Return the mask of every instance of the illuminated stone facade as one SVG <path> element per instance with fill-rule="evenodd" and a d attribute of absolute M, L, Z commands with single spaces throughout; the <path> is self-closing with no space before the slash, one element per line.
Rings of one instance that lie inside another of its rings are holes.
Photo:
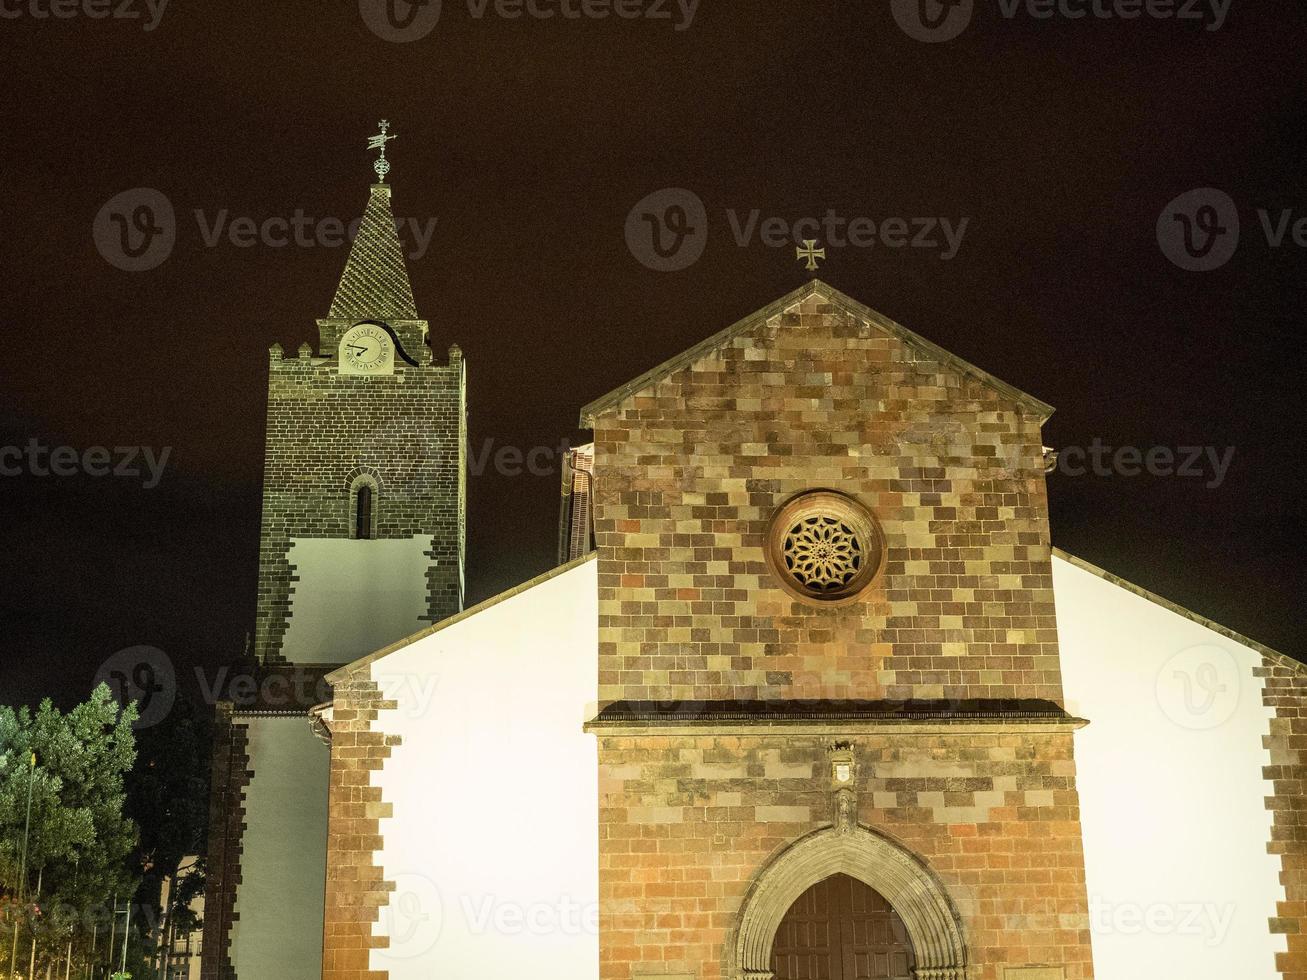
<path fill-rule="evenodd" d="M 567 564 L 329 673 L 335 699 L 315 714 L 331 752 L 323 978 L 341 980 L 530 976 L 539 980 L 792 980 L 903 974 L 922 980 L 1116 980 L 1176 974 L 1195 980 L 1302 978 L 1303 903 L 1297 825 L 1303 809 L 1302 667 L 1051 547 L 1040 428 L 1050 409 L 824 285 L 812 283 L 583 409 L 595 437 L 591 493 L 596 551 L 572 557 L 577 507 L 565 510 Z M 822 883 L 851 884 L 902 931 L 879 960 L 790 917 Z M 875 568 L 814 593 L 782 574 L 790 517 L 813 513 L 841 520 L 840 561 L 876 556 Z"/>
<path fill-rule="evenodd" d="M 601 979 L 659 973 L 713 980 L 766 974 L 769 963 L 739 961 L 732 943 L 746 896 L 768 886 L 768 863 L 832 824 L 838 797 L 826 758 L 835 742 L 852 752 L 858 776 L 846 789 L 853 827 L 906 847 L 921 863 L 921 881 L 939 881 L 967 943 L 922 966 L 944 979 L 999 980 L 1005 966 L 1055 966 L 1069 980 L 1092 977 L 1072 733 L 1078 723 L 1063 712 L 1040 426 L 1049 409 L 825 287 L 814 284 L 583 411 L 594 428 L 599 595 L 600 763 Z M 821 487 L 838 490 L 866 506 L 884 531 L 884 571 L 853 603 L 804 602 L 786 590 L 764 553 L 771 516 L 797 496 Z M 841 869 L 877 888 L 875 867 Z"/>

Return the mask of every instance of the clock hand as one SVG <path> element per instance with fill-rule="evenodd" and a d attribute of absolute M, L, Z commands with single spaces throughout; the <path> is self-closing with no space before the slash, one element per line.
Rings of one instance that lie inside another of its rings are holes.
<path fill-rule="evenodd" d="M 348 344 L 347 347 L 356 353 L 356 355 L 360 356 L 366 352 L 368 348 L 365 346 L 361 346 L 352 344 Z"/>

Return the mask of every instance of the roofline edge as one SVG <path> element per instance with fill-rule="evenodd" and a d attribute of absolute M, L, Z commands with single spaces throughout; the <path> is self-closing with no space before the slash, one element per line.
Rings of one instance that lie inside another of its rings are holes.
<path fill-rule="evenodd" d="M 1038 416 L 1042 426 L 1055 412 L 1054 407 L 1002 380 L 861 303 L 820 279 L 814 279 L 776 300 L 583 406 L 579 414 L 580 428 L 592 428 L 598 416 L 629 396 L 646 388 L 716 349 L 733 336 L 784 311 L 820 291 L 833 303 L 916 346 L 942 363 L 992 387 Z"/>
<path fill-rule="evenodd" d="M 593 551 L 545 571 L 536 576 L 388 645 L 348 663 L 325 675 L 326 680 L 334 685 L 359 669 L 382 659 L 423 639 L 480 613 L 597 558 L 598 551 Z"/>
<path fill-rule="evenodd" d="M 1301 672 L 1307 672 L 1307 665 L 1291 656 L 1276 650 L 1175 602 L 1121 577 L 1073 554 L 1055 546 L 1051 550 L 1053 554 L 1085 572 L 1119 587 L 1164 609 L 1246 647 L 1263 656 L 1274 659 Z"/>

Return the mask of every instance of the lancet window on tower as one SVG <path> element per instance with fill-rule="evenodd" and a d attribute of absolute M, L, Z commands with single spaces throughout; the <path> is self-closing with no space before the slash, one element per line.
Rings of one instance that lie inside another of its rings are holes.
<path fill-rule="evenodd" d="M 353 477 L 349 486 L 348 534 L 351 539 L 365 540 L 377 537 L 380 497 L 378 479 L 371 474 L 366 472 Z"/>
<path fill-rule="evenodd" d="M 364 485 L 359 488 L 357 495 L 355 513 L 355 537 L 359 539 L 367 539 L 371 538 L 373 499 L 372 487 Z"/>

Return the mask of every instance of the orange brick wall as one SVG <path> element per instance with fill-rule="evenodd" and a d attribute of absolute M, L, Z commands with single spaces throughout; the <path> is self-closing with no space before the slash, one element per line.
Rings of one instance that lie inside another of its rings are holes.
<path fill-rule="evenodd" d="M 1008 396 L 826 302 L 819 295 L 614 407 L 596 418 L 596 539 L 600 555 L 600 699 L 859 698 L 1061 698 L 1040 422 Z M 887 573 L 864 601 L 838 609 L 814 610 L 793 600 L 776 585 L 765 564 L 762 540 L 772 513 L 790 495 L 824 486 L 854 495 L 878 516 L 888 539 Z"/>
<path fill-rule="evenodd" d="M 682 705 L 725 700 L 863 699 L 1062 699 L 1039 410 L 817 288 L 806 298 L 595 415 L 600 698 Z M 837 721 L 821 736 L 601 733 L 601 980 L 662 973 L 718 980 L 746 890 L 767 862 L 799 838 L 834 822 L 822 740 L 850 738 Z M 1034 734 L 993 717 L 979 735 L 858 735 L 859 821 L 917 854 L 941 878 L 964 918 L 974 980 L 999 980 L 1001 964 L 1061 966 L 1069 980 L 1092 977 L 1083 858 L 1071 734 Z M 764 538 L 772 513 L 796 493 L 826 487 L 852 494 L 876 515 L 887 537 L 885 573 L 860 600 L 846 606 L 814 608 L 780 589 L 765 561 Z"/>
<path fill-rule="evenodd" d="M 1265 678 L 1263 702 L 1275 711 L 1267 743 L 1272 763 L 1265 771 L 1265 778 L 1272 782 L 1274 794 L 1266 799 L 1273 819 L 1269 852 L 1280 856 L 1281 868 L 1280 880 L 1285 889 L 1285 901 L 1279 904 L 1276 917 L 1271 923 L 1272 932 L 1286 935 L 1287 951 L 1277 955 L 1277 969 L 1285 980 L 1307 980 L 1307 710 L 1307 672 L 1301 664 L 1282 657 L 1265 655 L 1259 675 Z"/>
<path fill-rule="evenodd" d="M 623 980 L 646 973 L 689 974 L 699 980 L 722 980 L 727 946 L 748 886 L 768 860 L 803 835 L 832 823 L 833 803 L 822 738 L 773 734 L 741 736 L 601 736 L 601 978 Z M 899 842 L 925 860 L 944 883 L 961 914 L 975 980 L 1001 980 L 1000 965 L 1064 965 L 1067 980 L 1092 978 L 1088 915 L 1070 735 L 974 734 L 854 737 L 860 822 Z"/>
<path fill-rule="evenodd" d="M 331 758 L 323 971 L 323 980 L 385 980 L 386 972 L 369 970 L 371 948 L 382 948 L 388 940 L 372 936 L 373 927 L 394 886 L 374 863 L 373 854 L 383 846 L 378 820 L 389 815 L 389 805 L 381 800 L 381 790 L 372 786 L 371 774 L 381 769 L 397 740 L 374 729 L 378 711 L 394 707 L 394 702 L 382 700 L 377 685 L 370 680 L 366 665 L 335 685 L 331 723 Z"/>
<path fill-rule="evenodd" d="M 234 704 L 220 701 L 215 708 L 205 903 L 201 965 L 201 980 L 235 980 L 231 944 L 232 925 L 238 917 L 235 911 L 237 891 L 241 883 L 241 862 L 245 829 L 245 793 L 253 776 L 248 753 L 248 729 L 234 719 Z"/>

